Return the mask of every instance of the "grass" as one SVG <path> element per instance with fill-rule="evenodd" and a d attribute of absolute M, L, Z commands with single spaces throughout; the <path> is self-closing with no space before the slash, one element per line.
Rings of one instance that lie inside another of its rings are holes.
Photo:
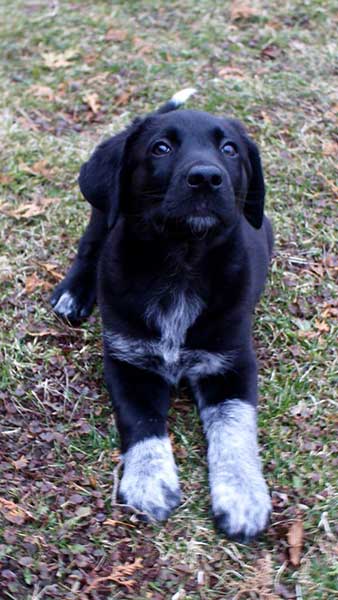
<path fill-rule="evenodd" d="M 336 506 L 335 444 L 337 367 L 336 352 L 337 285 L 335 176 L 337 102 L 334 65 L 336 20 L 333 2 L 290 0 L 286 3 L 196 1 L 69 2 L 47 3 L 15 0 L 1 3 L 0 128 L 2 155 L 0 206 L 1 353 L 0 394 L 4 417 L 0 428 L 1 458 L 0 498 L 17 504 L 6 509 L 1 499 L 0 597 L 14 600 L 132 599 L 270 599 L 293 597 L 299 600 L 330 600 L 338 596 L 334 515 Z M 255 337 L 260 364 L 260 434 L 265 470 L 274 501 L 273 523 L 261 541 L 248 546 L 231 543 L 214 531 L 210 516 L 204 443 L 196 411 L 182 393 L 176 400 L 170 423 L 185 501 L 165 526 L 139 523 L 110 500 L 118 462 L 116 429 L 102 378 L 100 332 L 97 312 L 84 325 L 73 330 L 55 319 L 48 304 L 49 292 L 67 268 L 89 213 L 75 182 L 81 164 L 101 138 L 119 130 L 136 115 L 151 110 L 180 88 L 195 85 L 199 91 L 189 106 L 240 118 L 261 146 L 268 190 L 267 211 L 275 224 L 276 250 L 269 284 L 256 316 Z M 304 538 L 299 567 L 290 564 L 288 533 L 296 519 L 304 524 Z"/>

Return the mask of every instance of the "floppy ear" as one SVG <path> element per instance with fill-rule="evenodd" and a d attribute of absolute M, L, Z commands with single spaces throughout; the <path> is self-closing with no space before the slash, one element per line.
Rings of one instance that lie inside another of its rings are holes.
<path fill-rule="evenodd" d="M 131 132 L 138 121 L 136 119 L 129 128 L 113 137 L 105 141 L 98 146 L 90 158 L 81 168 L 79 178 L 79 184 L 81 192 L 88 202 L 101 211 L 107 214 L 107 220 L 109 228 L 113 227 L 116 222 L 119 213 L 120 205 L 120 174 L 123 162 L 124 153 L 126 142 Z"/>
<path fill-rule="evenodd" d="M 249 137 L 245 136 L 245 140 L 247 145 L 251 174 L 249 180 L 249 185 L 246 197 L 244 201 L 243 210 L 245 216 L 251 225 L 257 229 L 261 227 L 263 221 L 264 211 L 265 187 L 262 167 L 258 148 L 254 142 Z"/>

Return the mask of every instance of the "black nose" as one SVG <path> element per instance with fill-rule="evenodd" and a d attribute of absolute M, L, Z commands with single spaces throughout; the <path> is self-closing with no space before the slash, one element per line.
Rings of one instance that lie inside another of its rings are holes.
<path fill-rule="evenodd" d="M 193 188 L 200 189 L 204 187 L 209 187 L 215 189 L 221 186 L 223 181 L 222 174 L 219 168 L 216 166 L 194 165 L 190 170 L 187 176 L 187 182 L 189 186 Z"/>

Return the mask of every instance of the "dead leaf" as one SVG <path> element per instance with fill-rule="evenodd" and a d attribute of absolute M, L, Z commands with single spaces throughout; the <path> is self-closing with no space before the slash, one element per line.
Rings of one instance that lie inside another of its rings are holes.
<path fill-rule="evenodd" d="M 272 44 L 265 47 L 261 50 L 261 56 L 262 58 L 266 58 L 271 60 L 275 60 L 281 53 L 281 49 L 276 45 Z"/>
<path fill-rule="evenodd" d="M 315 322 L 315 326 L 318 331 L 323 332 L 329 332 L 330 330 L 330 328 L 328 324 L 324 321 L 320 321 L 316 319 Z"/>
<path fill-rule="evenodd" d="M 63 279 L 63 275 L 57 271 L 57 266 L 53 264 L 49 263 L 39 263 L 39 267 L 40 266 L 49 274 L 55 279 L 58 281 L 60 281 Z"/>
<path fill-rule="evenodd" d="M 89 483 L 92 488 L 95 489 L 98 487 L 98 483 L 97 480 L 93 474 L 90 474 L 88 480 L 89 478 Z"/>
<path fill-rule="evenodd" d="M 95 578 L 93 582 L 83 591 L 86 593 L 88 593 L 94 590 L 102 583 L 108 581 L 112 581 L 124 587 L 126 587 L 129 593 L 132 593 L 133 589 L 135 585 L 136 581 L 132 579 L 127 579 L 127 577 L 131 576 L 134 572 L 142 567 L 143 559 L 138 557 L 133 563 L 127 563 L 114 567 L 110 575 Z"/>
<path fill-rule="evenodd" d="M 218 76 L 224 78 L 224 79 L 229 78 L 235 78 L 233 77 L 239 78 L 243 78 L 244 74 L 242 70 L 238 68 L 229 66 L 228 66 L 221 68 L 218 72 Z"/>
<path fill-rule="evenodd" d="M 252 6 L 249 2 L 235 0 L 232 3 L 230 10 L 230 18 L 234 21 L 243 19 L 249 19 L 257 15 L 258 13 L 256 8 Z"/>
<path fill-rule="evenodd" d="M 27 510 L 21 506 L 12 501 L 7 500 L 4 498 L 0 498 L 0 511 L 3 515 L 6 520 L 17 525 L 21 525 L 28 519 L 33 518 L 32 514 Z"/>
<path fill-rule="evenodd" d="M 55 69 L 63 67 L 67 67 L 70 65 L 70 61 L 77 55 L 77 51 L 73 49 L 69 49 L 62 53 L 49 52 L 41 54 L 46 67 L 50 69 Z"/>
<path fill-rule="evenodd" d="M 107 41 L 122 42 L 126 40 L 128 36 L 128 32 L 127 31 L 110 28 L 106 33 L 105 36 L 105 40 Z"/>
<path fill-rule="evenodd" d="M 280 600 L 273 591 L 274 587 L 274 574 L 272 564 L 272 558 L 270 553 L 268 553 L 258 560 L 252 569 L 252 573 L 242 581 L 238 582 L 238 593 L 233 598 L 233 600 L 240 600 L 251 597 L 259 598 L 261 600 Z"/>
<path fill-rule="evenodd" d="M 13 178 L 11 176 L 4 173 L 0 173 L 0 184 L 3 185 L 7 185 L 7 184 L 12 182 L 13 180 Z"/>
<path fill-rule="evenodd" d="M 99 102 L 99 97 L 97 93 L 88 93 L 84 98 L 84 100 L 88 105 L 93 114 L 97 114 L 100 110 L 101 106 Z"/>
<path fill-rule="evenodd" d="M 143 39 L 136 36 L 133 39 L 133 43 L 135 46 L 137 50 L 138 56 L 142 56 L 146 54 L 150 54 L 154 52 L 154 46 L 149 43 L 146 43 L 144 39 Z"/>
<path fill-rule="evenodd" d="M 288 542 L 289 546 L 289 553 L 290 561 L 293 566 L 298 567 L 300 563 L 302 547 L 303 543 L 304 532 L 303 521 L 299 518 L 292 523 L 287 535 Z"/>
<path fill-rule="evenodd" d="M 16 470 L 19 470 L 27 466 L 28 462 L 29 462 L 27 458 L 23 455 L 17 460 L 16 461 L 12 461 L 12 463 Z"/>
<path fill-rule="evenodd" d="M 327 178 L 324 174 L 319 171 L 317 171 L 317 175 L 321 177 L 325 182 L 329 188 L 334 194 L 338 194 L 338 187 L 335 182 Z"/>
<path fill-rule="evenodd" d="M 46 179 L 50 179 L 52 176 L 52 172 L 51 168 L 47 168 L 47 161 L 45 160 L 41 160 L 34 163 L 34 164 L 30 166 L 25 164 L 26 163 L 20 163 L 19 166 L 21 170 L 30 174 L 38 176 L 42 176 L 46 178 Z"/>
<path fill-rule="evenodd" d="M 42 286 L 44 282 L 38 278 L 37 274 L 33 272 L 33 274 L 27 277 L 25 283 L 25 290 L 27 294 L 30 294 L 36 290 L 37 288 Z"/>
<path fill-rule="evenodd" d="M 124 92 L 122 92 L 114 101 L 114 105 L 115 107 L 127 105 L 131 97 L 131 93 L 126 91 Z"/>
<path fill-rule="evenodd" d="M 40 98 L 46 98 L 50 101 L 52 101 L 55 99 L 55 95 L 51 87 L 34 84 L 28 89 L 28 92 L 34 96 Z"/>
<path fill-rule="evenodd" d="M 329 141 L 324 141 L 322 144 L 322 151 L 325 156 L 330 156 L 337 157 L 338 155 L 338 144 L 336 141 L 332 140 L 327 140 Z"/>
<path fill-rule="evenodd" d="M 16 219 L 29 219 L 36 216 L 40 215 L 44 213 L 48 205 L 52 204 L 56 200 L 53 198 L 39 198 L 32 202 L 21 205 L 14 209 L 10 208 L 9 204 L 0 205 L 0 211 L 9 216 Z"/>

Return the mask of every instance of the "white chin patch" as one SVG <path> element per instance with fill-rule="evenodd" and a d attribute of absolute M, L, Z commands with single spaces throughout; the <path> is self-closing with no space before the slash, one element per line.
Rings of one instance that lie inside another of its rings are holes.
<path fill-rule="evenodd" d="M 191 95 L 195 94 L 197 90 L 194 88 L 186 88 L 177 92 L 172 96 L 171 101 L 171 102 L 175 103 L 177 107 L 182 105 L 183 104 L 188 100 Z"/>
<path fill-rule="evenodd" d="M 189 217 L 188 217 L 187 221 L 193 231 L 196 231 L 197 233 L 202 232 L 212 227 L 217 224 L 218 220 L 213 216 L 199 217 L 201 216 L 191 216 Z"/>
<path fill-rule="evenodd" d="M 206 408 L 201 411 L 204 428 L 208 442 L 208 453 L 209 477 L 212 505 L 217 525 L 231 538 L 245 541 L 255 537 L 264 530 L 267 525 L 271 510 L 271 502 L 267 486 L 262 474 L 256 436 L 256 409 L 241 400 L 233 399 L 216 406 Z"/>
<path fill-rule="evenodd" d="M 53 308 L 54 312 L 67 318 L 76 310 L 77 306 L 76 302 L 70 292 L 67 291 L 62 294 L 57 303 Z"/>
<path fill-rule="evenodd" d="M 167 519 L 172 510 L 180 503 L 181 497 L 176 467 L 170 442 L 168 437 L 160 438 L 152 437 L 134 444 L 124 455 L 124 470 L 119 491 L 121 499 L 124 503 L 144 513 L 152 519 L 161 521 Z"/>

